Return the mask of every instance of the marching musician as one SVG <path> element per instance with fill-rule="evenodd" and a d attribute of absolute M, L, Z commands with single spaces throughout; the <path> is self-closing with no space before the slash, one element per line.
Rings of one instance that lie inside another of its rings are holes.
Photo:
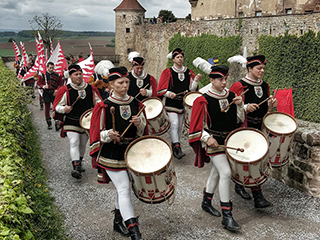
<path fill-rule="evenodd" d="M 130 80 L 127 77 L 128 73 L 126 67 L 117 67 L 109 70 L 109 81 L 113 90 L 108 98 L 96 105 L 93 110 L 90 129 L 90 154 L 92 158 L 93 167 L 98 169 L 99 176 L 98 181 L 102 183 L 108 183 L 110 179 L 115 186 L 117 191 L 114 214 L 114 230 L 126 236 L 131 236 L 131 239 L 141 239 L 141 234 L 139 230 L 137 218 L 136 219 L 130 197 L 130 183 L 127 171 L 127 167 L 124 158 L 126 149 L 130 143 L 139 136 L 144 135 L 146 124 L 145 114 L 137 115 L 143 105 L 136 99 L 128 94 L 129 84 Z M 127 228 L 124 227 L 123 222 L 124 221 Z M 130 127 L 126 130 L 130 124 Z"/>
<path fill-rule="evenodd" d="M 70 145 L 70 153 L 73 169 L 71 173 L 72 177 L 80 180 L 82 177 L 81 173 L 85 171 L 82 167 L 82 162 L 86 147 L 86 144 L 88 140 L 88 132 L 80 126 L 80 117 L 85 111 L 94 107 L 98 103 L 102 101 L 99 92 L 95 87 L 88 84 L 83 81 L 83 76 L 81 67 L 78 65 L 70 65 L 68 68 L 71 83 L 70 83 L 59 88 L 53 104 L 53 112 L 55 110 L 54 119 L 63 121 L 63 125 L 61 129 L 61 137 L 68 137 Z M 59 118 L 60 115 L 64 116 Z"/>
<path fill-rule="evenodd" d="M 221 216 L 220 212 L 213 207 L 211 203 L 216 187 L 219 187 L 221 210 L 223 215 L 222 224 L 227 230 L 234 231 L 238 231 L 240 227 L 233 218 L 232 213 L 232 203 L 230 200 L 230 192 L 231 170 L 225 153 L 225 149 L 218 145 L 224 145 L 225 139 L 230 132 L 237 128 L 238 123 L 244 121 L 245 114 L 244 113 L 242 98 L 230 91 L 226 88 L 227 78 L 229 69 L 227 66 L 217 65 L 211 67 L 210 77 L 211 87 L 206 93 L 199 97 L 194 102 L 191 117 L 189 133 L 189 142 L 196 154 L 194 165 L 199 168 L 203 167 L 205 162 L 212 162 L 211 170 L 205 187 L 203 193 L 202 209 L 212 215 L 217 217 Z M 220 110 L 233 101 L 235 102 L 223 112 Z"/>
<path fill-rule="evenodd" d="M 248 88 L 250 90 L 243 96 L 244 106 L 246 113 L 246 120 L 244 126 L 251 127 L 256 129 L 261 130 L 263 118 L 268 111 L 268 108 L 272 108 L 277 106 L 277 100 L 273 96 L 269 96 L 270 94 L 269 89 L 269 85 L 261 79 L 265 70 L 266 60 L 264 55 L 255 55 L 247 58 L 247 64 L 246 62 L 247 71 L 247 75 L 239 81 L 234 83 L 230 88 L 230 91 L 232 91 L 239 95 Z M 254 206 L 257 208 L 264 208 L 268 207 L 272 204 L 264 198 L 260 185 L 250 189 L 252 193 L 254 200 Z M 245 191 L 244 187 L 237 184 L 235 184 L 235 192 L 239 194 L 243 198 L 249 200 L 251 199 L 251 196 Z M 258 104 L 267 99 L 268 98 L 270 99 L 259 106 Z"/>
<path fill-rule="evenodd" d="M 179 48 L 177 48 L 168 55 L 169 58 L 172 57 L 174 65 L 170 68 L 165 69 L 160 76 L 157 93 L 159 97 L 163 97 L 163 101 L 170 120 L 171 125 L 170 132 L 172 142 L 173 154 L 176 158 L 180 159 L 186 155 L 182 152 L 180 142 L 181 132 L 183 124 L 184 114 L 183 96 L 189 91 L 196 91 L 198 88 L 198 83 L 201 78 L 200 74 L 195 75 L 193 71 L 183 66 L 184 60 L 184 52 Z"/>
<path fill-rule="evenodd" d="M 55 96 L 56 96 L 58 90 L 63 84 L 62 76 L 54 71 L 54 63 L 52 62 L 48 62 L 46 66 L 47 66 L 47 70 L 45 74 L 39 74 L 38 77 L 37 84 L 38 88 L 43 89 L 42 103 L 43 102 L 44 103 L 45 117 L 48 127 L 49 130 L 53 129 L 52 128 L 52 124 L 51 120 L 50 111 L 51 103 L 53 104 Z M 40 105 L 41 107 L 41 103 L 40 101 Z M 56 127 L 57 129 L 57 125 L 56 123 Z"/>
<path fill-rule="evenodd" d="M 17 58 L 16 62 L 15 60 L 13 65 L 14 67 L 15 69 L 16 67 L 16 76 L 20 75 L 19 74 L 20 69 L 22 64 L 22 56 L 20 55 L 18 55 Z"/>
<path fill-rule="evenodd" d="M 145 72 L 144 69 L 145 60 L 141 57 L 139 57 L 139 53 L 135 52 L 131 52 L 128 57 L 130 63 L 131 61 L 132 65 L 132 69 L 129 74 L 128 77 L 130 81 L 130 84 L 128 92 L 129 95 L 134 97 L 137 96 L 136 98 L 141 101 L 149 97 L 157 97 L 157 82 L 155 78 L 151 75 Z"/>

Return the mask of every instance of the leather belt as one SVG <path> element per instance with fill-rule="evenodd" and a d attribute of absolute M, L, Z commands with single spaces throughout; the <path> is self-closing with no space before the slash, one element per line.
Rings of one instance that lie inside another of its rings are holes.
<path fill-rule="evenodd" d="M 230 132 L 231 131 L 226 131 L 220 132 L 222 131 L 217 131 L 209 129 L 203 129 L 206 131 L 212 135 L 212 136 L 217 137 L 226 138 L 227 136 Z"/>
<path fill-rule="evenodd" d="M 264 118 L 253 117 L 255 118 L 248 116 L 247 117 L 247 121 L 251 123 L 256 124 L 262 123 L 263 119 Z"/>

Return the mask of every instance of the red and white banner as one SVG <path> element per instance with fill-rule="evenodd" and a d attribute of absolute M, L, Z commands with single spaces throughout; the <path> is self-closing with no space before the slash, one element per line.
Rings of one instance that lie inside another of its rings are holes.
<path fill-rule="evenodd" d="M 55 49 L 52 54 L 48 60 L 48 62 L 53 62 L 55 65 L 54 71 L 58 73 L 62 76 L 64 76 L 64 70 L 67 70 L 67 64 L 65 58 L 64 53 L 61 46 L 59 40 L 58 43 Z"/>
<path fill-rule="evenodd" d="M 18 55 L 20 55 L 20 51 L 18 46 L 16 42 L 14 41 L 12 41 L 15 53 L 15 61 L 19 60 L 18 59 Z"/>
<path fill-rule="evenodd" d="M 27 66 L 26 65 L 28 58 L 25 47 L 23 42 L 20 41 L 20 42 L 22 53 L 23 66 Z"/>
<path fill-rule="evenodd" d="M 50 57 L 53 53 L 53 46 L 51 38 L 50 39 Z"/>
<path fill-rule="evenodd" d="M 84 60 L 77 64 L 82 68 L 83 76 L 83 78 L 84 82 L 88 82 L 91 75 L 94 74 L 95 63 L 94 62 L 93 55 L 92 52 L 88 58 Z"/>
<path fill-rule="evenodd" d="M 294 116 L 294 108 L 293 103 L 292 88 L 286 89 L 285 87 L 284 90 L 278 89 L 277 91 L 273 91 L 275 92 L 275 97 L 278 101 L 277 110 L 281 112 L 284 112 L 291 115 L 293 118 Z"/>

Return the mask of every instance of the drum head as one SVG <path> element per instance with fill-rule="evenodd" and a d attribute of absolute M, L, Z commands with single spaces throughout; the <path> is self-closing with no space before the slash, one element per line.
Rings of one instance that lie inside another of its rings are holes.
<path fill-rule="evenodd" d="M 136 140 L 129 145 L 125 154 L 127 166 L 134 172 L 138 172 L 143 174 L 154 173 L 158 171 L 163 169 L 171 160 L 172 154 L 170 146 L 166 141 L 158 137 L 154 136 L 149 136 L 145 137 L 142 137 Z"/>
<path fill-rule="evenodd" d="M 149 98 L 145 100 L 142 103 L 146 106 L 145 110 L 147 119 L 151 119 L 155 118 L 162 112 L 163 108 L 163 104 L 162 104 L 161 100 L 160 100 L 156 98 Z"/>
<path fill-rule="evenodd" d="M 80 124 L 82 128 L 89 130 L 90 128 L 91 119 L 92 115 L 92 110 L 90 109 L 86 111 L 81 115 L 80 120 Z"/>
<path fill-rule="evenodd" d="M 193 105 L 194 100 L 198 97 L 202 95 L 200 92 L 191 92 L 187 94 L 184 99 L 185 104 L 192 107 Z"/>
<path fill-rule="evenodd" d="M 239 148 L 243 148 L 245 152 L 242 152 L 230 149 L 225 149 L 228 156 L 237 161 L 245 163 L 252 163 L 257 161 L 263 158 L 268 152 L 269 147 L 268 142 L 266 138 L 263 133 L 257 130 L 249 129 L 242 129 L 230 133 L 226 140 L 226 146 L 231 147 Z"/>
<path fill-rule="evenodd" d="M 263 122 L 264 126 L 264 127 L 273 132 L 279 134 L 290 134 L 296 131 L 297 127 L 297 124 L 294 118 L 287 114 L 280 112 L 274 112 L 266 115 Z"/>

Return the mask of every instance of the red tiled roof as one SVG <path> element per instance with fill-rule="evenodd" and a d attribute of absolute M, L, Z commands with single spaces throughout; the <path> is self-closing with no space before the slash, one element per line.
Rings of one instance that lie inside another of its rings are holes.
<path fill-rule="evenodd" d="M 136 10 L 143 11 L 145 12 L 146 10 L 141 6 L 137 0 L 123 0 L 119 6 L 114 9 L 114 11 L 119 10 Z"/>

